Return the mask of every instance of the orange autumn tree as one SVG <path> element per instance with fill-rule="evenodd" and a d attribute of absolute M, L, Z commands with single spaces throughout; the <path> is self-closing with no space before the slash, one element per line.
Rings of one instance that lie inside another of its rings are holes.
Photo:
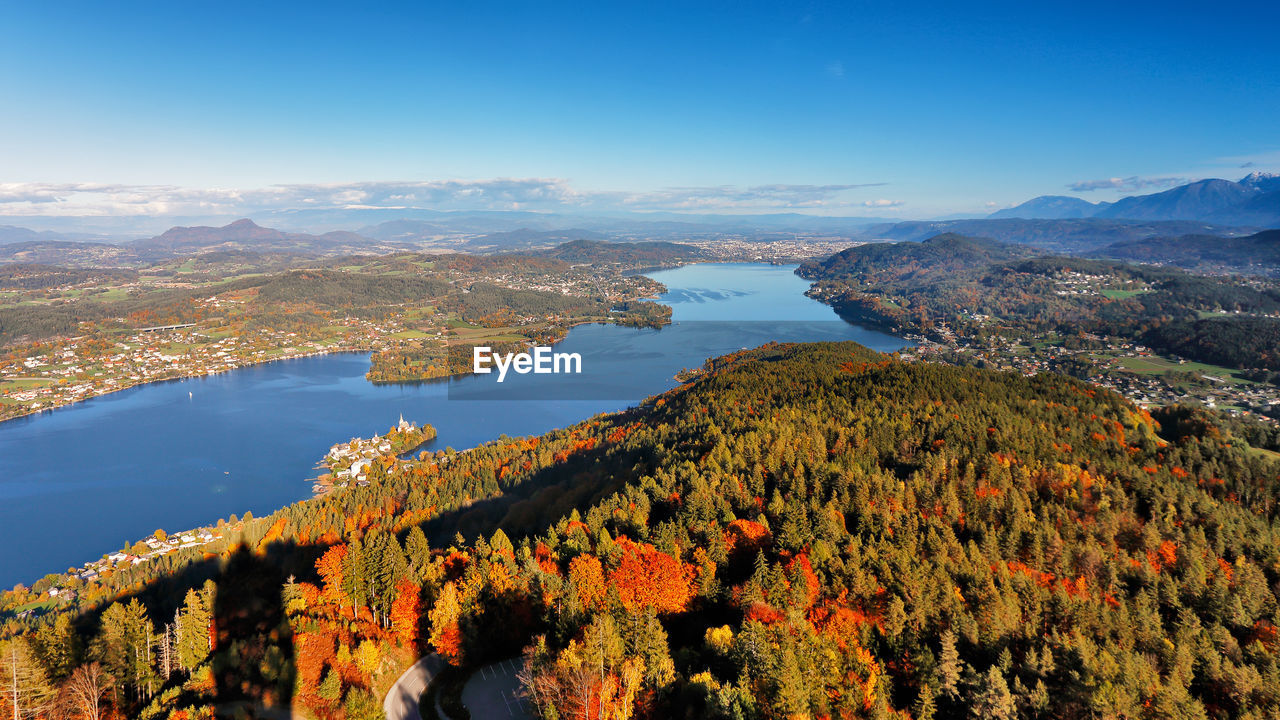
<path fill-rule="evenodd" d="M 316 568 L 323 581 L 323 589 L 320 597 L 325 602 L 338 604 L 340 613 L 347 600 L 346 593 L 342 590 L 343 580 L 343 567 L 347 552 L 346 545 L 335 545 L 327 550 L 323 556 L 316 562 Z"/>
<path fill-rule="evenodd" d="M 646 608 L 652 608 L 661 613 L 673 613 L 685 610 L 694 594 L 691 583 L 694 572 L 692 567 L 648 544 L 634 542 L 621 537 L 616 544 L 622 552 L 622 558 L 617 568 L 609 573 L 609 582 L 617 589 L 619 597 L 626 608 L 632 612 Z"/>
<path fill-rule="evenodd" d="M 593 608 L 604 599 L 606 592 L 605 580 L 602 566 L 600 560 L 592 555 L 581 555 L 571 560 L 569 568 L 569 577 L 577 592 L 577 596 L 583 608 Z"/>
<path fill-rule="evenodd" d="M 429 640 L 439 654 L 443 656 L 453 665 L 460 666 L 463 661 L 462 639 L 459 624 L 461 613 L 461 603 L 455 583 L 451 581 L 444 585 L 436 602 L 429 615 L 431 631 Z"/>
<path fill-rule="evenodd" d="M 331 636 L 321 633 L 298 633 L 294 638 L 294 660 L 298 695 L 305 701 L 316 697 L 324 670 L 335 654 L 335 643 Z"/>
<path fill-rule="evenodd" d="M 416 649 L 419 637 L 418 623 L 420 614 L 420 588 L 414 583 L 407 580 L 401 580 L 396 586 L 396 594 L 390 610 L 390 620 L 392 631 L 402 644 L 408 647 Z"/>

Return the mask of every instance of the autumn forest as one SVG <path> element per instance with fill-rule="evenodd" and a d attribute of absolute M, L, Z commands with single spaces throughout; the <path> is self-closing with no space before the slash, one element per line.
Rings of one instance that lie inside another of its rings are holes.
<path fill-rule="evenodd" d="M 1117 395 L 1056 375 L 1031 377 L 896 360 L 848 343 L 768 346 L 721 359 L 695 380 L 630 410 L 535 438 L 501 440 L 464 453 L 423 453 L 413 460 L 386 459 L 370 469 L 371 484 L 240 521 L 217 551 L 166 556 L 164 563 L 118 571 L 81 593 L 79 611 L 6 623 L 4 649 L 6 716 L 184 718 L 267 715 L 291 705 L 319 718 L 377 718 L 390 683 L 422 653 L 437 652 L 447 665 L 424 712 L 464 717 L 457 678 L 488 662 L 518 656 L 530 708 L 541 718 L 995 717 L 1273 717 L 1280 705 L 1277 498 L 1280 468 L 1204 411 L 1176 407 L 1148 414 Z"/>

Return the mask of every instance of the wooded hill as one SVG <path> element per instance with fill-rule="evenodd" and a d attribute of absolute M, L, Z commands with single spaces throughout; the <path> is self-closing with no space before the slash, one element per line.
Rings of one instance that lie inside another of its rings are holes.
<path fill-rule="evenodd" d="M 1097 251 L 1103 256 L 1137 262 L 1167 264 L 1185 268 L 1238 272 L 1274 276 L 1280 273 L 1280 230 L 1270 230 L 1243 237 L 1220 237 L 1201 234 L 1140 239 L 1116 243 Z"/>
<path fill-rule="evenodd" d="M 851 320 L 896 331 L 937 335 L 939 323 L 946 323 L 956 334 L 975 336 L 1003 332 L 1113 335 L 1192 359 L 1243 368 L 1280 369 L 1280 360 L 1273 341 L 1280 333 L 1280 291 L 1234 278 L 1194 275 L 1178 269 L 1060 256 L 1045 256 L 1025 246 L 948 234 L 917 243 L 870 244 L 850 248 L 826 259 L 802 264 L 797 273 L 816 282 L 810 294 L 830 304 Z M 1203 320 L 1203 314 L 1223 315 Z"/>
<path fill-rule="evenodd" d="M 434 649 L 461 670 L 524 652 L 531 705 L 545 718 L 1097 717 L 1264 718 L 1280 713 L 1280 533 L 1277 515 L 1280 466 L 1257 455 L 1210 416 L 1177 408 L 1152 417 L 1116 395 L 1054 374 L 1032 378 L 943 365 L 903 363 L 850 343 L 767 346 L 723 359 L 697 380 L 627 412 L 598 418 L 537 438 L 504 440 L 470 451 L 374 464 L 370 487 L 338 492 L 240 525 L 232 543 L 122 571 L 80 590 L 80 619 L 11 618 L 4 628 L 27 658 L 25 684 L 47 688 L 95 666 L 109 670 L 101 704 L 136 717 L 208 717 L 212 707 L 252 714 L 289 704 L 326 719 L 377 717 L 380 694 L 416 654 Z M 151 649 L 162 634 L 172 647 L 176 627 L 180 658 L 161 668 Z"/>

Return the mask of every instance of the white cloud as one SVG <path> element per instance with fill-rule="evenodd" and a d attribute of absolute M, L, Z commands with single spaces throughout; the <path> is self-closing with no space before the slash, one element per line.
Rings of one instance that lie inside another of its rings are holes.
<path fill-rule="evenodd" d="M 450 180 L 407 182 L 385 181 L 330 184 L 290 184 L 248 189 L 220 188 L 192 188 L 163 185 L 137 185 L 17 183 L 0 184 L 0 215 L 124 216 L 145 215 L 247 215 L 257 212 L 293 209 L 355 208 L 469 210 L 529 209 L 533 210 L 620 209 L 691 211 L 772 211 L 796 209 L 853 207 L 859 204 L 844 196 L 862 188 L 878 187 L 884 183 L 811 185 L 785 184 L 750 186 L 677 187 L 645 192 L 583 191 L 558 178 L 496 178 L 480 180 Z"/>
<path fill-rule="evenodd" d="M 1150 189 L 1159 189 L 1172 187 L 1192 182 L 1189 178 L 1175 176 L 1157 177 L 1148 177 L 1133 176 L 1125 178 L 1115 177 L 1095 180 L 1079 181 L 1069 184 L 1068 188 L 1076 192 L 1089 192 L 1099 190 L 1136 191 Z"/>
<path fill-rule="evenodd" d="M 895 208 L 900 207 L 904 204 L 903 201 L 886 199 L 880 198 L 882 199 L 868 200 L 863 202 L 862 205 L 869 208 Z"/>
<path fill-rule="evenodd" d="M 866 188 L 883 186 L 883 182 L 870 184 L 810 185 L 776 184 L 746 187 L 728 186 L 694 187 L 677 187 L 648 192 L 615 194 L 615 199 L 625 206 L 638 209 L 695 210 L 777 210 L 848 206 L 839 196 L 850 191 Z M 591 202 L 597 202 L 608 198 L 595 196 Z"/>

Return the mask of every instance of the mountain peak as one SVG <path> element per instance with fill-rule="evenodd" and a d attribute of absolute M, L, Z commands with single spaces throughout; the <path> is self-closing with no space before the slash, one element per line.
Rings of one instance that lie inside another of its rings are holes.
<path fill-rule="evenodd" d="M 1255 171 L 1246 176 L 1239 181 L 1239 184 L 1245 186 L 1265 191 L 1271 191 L 1280 189 L 1280 174 Z"/>
<path fill-rule="evenodd" d="M 1039 196 L 1014 207 L 1001 210 L 989 215 L 992 219 L 1011 218 L 1040 219 L 1069 219 L 1091 217 L 1100 210 L 1106 207 L 1107 203 L 1095 203 L 1071 196 Z"/>
<path fill-rule="evenodd" d="M 223 227 L 223 229 L 245 230 L 252 229 L 259 229 L 260 227 L 253 220 L 246 218 L 242 218 L 231 223 Z"/>

